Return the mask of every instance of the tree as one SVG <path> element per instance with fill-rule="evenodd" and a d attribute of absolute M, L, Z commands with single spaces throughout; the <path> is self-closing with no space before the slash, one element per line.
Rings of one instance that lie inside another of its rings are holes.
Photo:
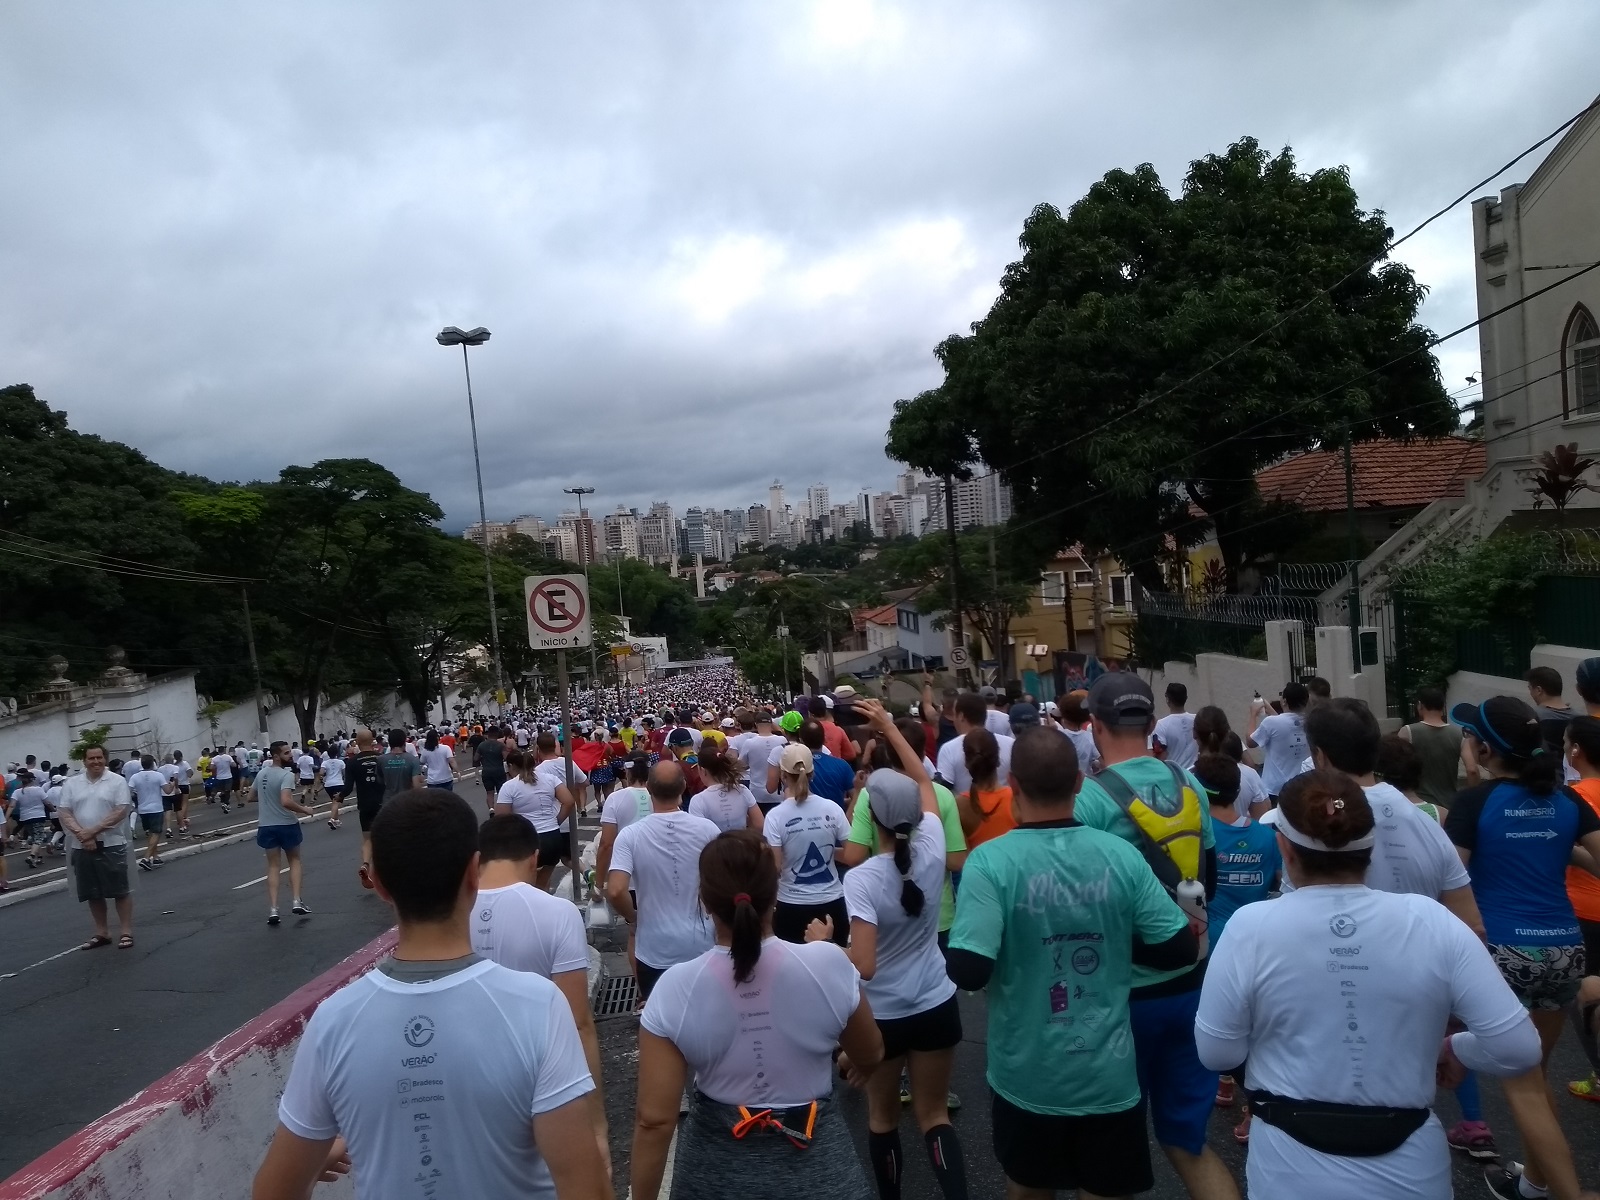
<path fill-rule="evenodd" d="M 960 616 L 982 636 L 1005 672 L 1009 666 L 1006 660 L 1011 620 L 1029 612 L 1032 594 L 1039 582 L 1043 557 L 1037 547 L 1024 540 L 991 530 L 977 530 L 958 535 L 956 540 L 962 581 Z M 929 535 L 903 557 L 902 567 L 922 580 L 922 590 L 915 599 L 919 611 L 926 614 L 944 614 L 934 622 L 941 629 L 956 611 L 950 582 L 951 568 L 942 537 Z"/>
<path fill-rule="evenodd" d="M 1251 535 L 1262 511 L 1253 476 L 1266 464 L 1339 438 L 1347 424 L 1356 438 L 1434 436 L 1453 430 L 1457 416 L 1440 383 L 1427 329 L 1414 322 L 1424 291 L 1405 266 L 1382 262 L 1390 233 L 1380 212 L 1363 212 L 1344 168 L 1300 173 L 1290 150 L 1272 157 L 1249 138 L 1191 164 L 1178 197 L 1168 193 L 1151 165 L 1110 172 L 1064 215 L 1048 203 L 1038 206 L 1023 225 L 1021 259 L 1006 268 L 999 297 L 970 335 L 949 337 L 935 350 L 947 375 L 941 387 L 897 404 L 886 447 L 891 457 L 919 466 L 997 464 L 1010 487 L 1020 522 L 1049 530 L 1056 544 L 1108 548 L 1152 591 L 1166 587 L 1157 559 L 1172 543 L 1191 546 L 1213 531 L 1231 584 L 1253 552 Z"/>
<path fill-rule="evenodd" d="M 791 687 L 799 683 L 802 677 L 801 653 L 794 641 L 780 642 L 774 639 L 765 639 L 735 653 L 736 664 L 747 680 L 757 688 L 777 689 L 782 687 L 786 679 Z M 787 652 L 787 675 L 785 675 L 785 652 Z"/>

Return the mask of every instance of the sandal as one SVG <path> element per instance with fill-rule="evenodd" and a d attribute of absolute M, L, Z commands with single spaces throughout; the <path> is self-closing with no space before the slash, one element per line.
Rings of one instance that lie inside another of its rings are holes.
<path fill-rule="evenodd" d="M 112 940 L 109 936 L 97 934 L 87 941 L 82 948 L 88 950 L 108 946 L 112 944 Z"/>
<path fill-rule="evenodd" d="M 134 947 L 134 938 L 128 934 L 122 934 L 118 941 L 118 949 L 125 949 Z"/>

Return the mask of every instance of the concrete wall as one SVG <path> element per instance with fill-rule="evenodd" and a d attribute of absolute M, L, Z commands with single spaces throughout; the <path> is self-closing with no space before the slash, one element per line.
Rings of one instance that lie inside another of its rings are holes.
<path fill-rule="evenodd" d="M 20 763 L 31 754 L 55 763 L 64 760 L 70 747 L 76 739 L 69 726 L 67 701 L 61 701 L 0 719 L 0 765 L 7 765 L 14 761 Z"/>
<path fill-rule="evenodd" d="M 245 1200 L 276 1123 L 276 1107 L 305 1023 L 320 1002 L 373 967 L 393 947 L 394 935 L 390 930 L 261 1015 L 149 1087 L 0 1184 L 0 1200 L 148 1200 L 192 1197 L 196 1200 Z M 318 1200 L 341 1200 L 355 1193 L 349 1176 L 337 1183 L 316 1186 Z"/>
<path fill-rule="evenodd" d="M 1527 685 L 1524 680 L 1470 672 L 1457 672 L 1447 680 L 1447 703 L 1479 703 L 1495 695 L 1510 695 L 1524 700 L 1528 699 Z M 1563 699 L 1581 712 L 1583 704 L 1576 691 L 1576 668 L 1584 659 L 1600 655 L 1600 650 L 1573 647 L 1551 644 L 1537 644 L 1530 653 L 1530 667 L 1544 666 L 1556 669 L 1563 678 Z"/>

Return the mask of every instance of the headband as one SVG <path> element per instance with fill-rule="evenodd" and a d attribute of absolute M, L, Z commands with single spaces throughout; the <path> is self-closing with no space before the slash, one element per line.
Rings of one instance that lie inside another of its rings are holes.
<path fill-rule="evenodd" d="M 1297 829 L 1288 821 L 1281 808 L 1276 810 L 1279 815 L 1277 820 L 1272 823 L 1273 827 L 1289 841 L 1295 845 L 1305 849 L 1333 853 L 1371 849 L 1375 845 L 1376 835 L 1376 828 L 1366 836 L 1351 841 L 1340 847 L 1333 847 L 1322 841 Z"/>

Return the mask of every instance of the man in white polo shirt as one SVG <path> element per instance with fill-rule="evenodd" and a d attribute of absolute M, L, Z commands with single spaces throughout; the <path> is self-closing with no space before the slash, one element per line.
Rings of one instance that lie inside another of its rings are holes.
<path fill-rule="evenodd" d="M 69 776 L 63 783 L 56 812 L 67 835 L 78 899 L 88 903 L 96 930 L 86 948 L 92 949 L 110 945 L 107 899 L 115 902 L 120 928 L 119 948 L 128 949 L 134 945 L 127 859 L 127 817 L 133 801 L 126 779 L 107 770 L 108 760 L 104 746 L 89 746 L 83 754 L 84 774 Z"/>

